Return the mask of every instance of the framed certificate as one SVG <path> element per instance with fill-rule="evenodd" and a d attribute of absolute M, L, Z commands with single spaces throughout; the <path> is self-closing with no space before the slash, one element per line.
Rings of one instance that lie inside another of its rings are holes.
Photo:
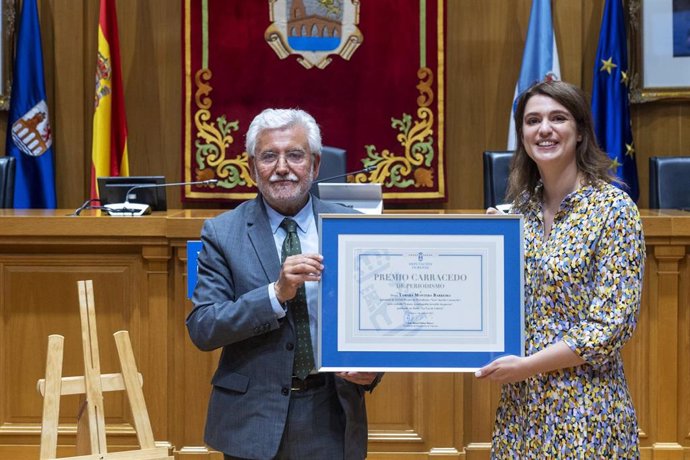
<path fill-rule="evenodd" d="M 317 364 L 321 371 L 444 371 L 471 372 L 504 354 L 524 355 L 523 273 L 523 223 L 520 215 L 393 215 L 321 214 L 319 218 L 320 250 L 324 257 L 324 267 L 319 293 L 318 346 Z"/>

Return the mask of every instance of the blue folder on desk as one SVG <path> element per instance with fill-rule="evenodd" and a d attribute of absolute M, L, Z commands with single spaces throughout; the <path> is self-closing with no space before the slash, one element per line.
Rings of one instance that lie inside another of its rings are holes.
<path fill-rule="evenodd" d="M 187 242 L 187 298 L 191 299 L 197 282 L 198 274 L 198 256 L 202 248 L 202 242 L 199 240 L 191 240 Z"/>

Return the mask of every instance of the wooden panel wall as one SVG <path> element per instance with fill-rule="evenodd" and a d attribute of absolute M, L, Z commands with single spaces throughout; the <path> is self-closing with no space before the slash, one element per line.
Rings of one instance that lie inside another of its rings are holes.
<path fill-rule="evenodd" d="M 447 142 L 448 202 L 429 206 L 451 209 L 480 207 L 482 203 L 481 151 L 505 148 L 510 105 L 520 65 L 531 0 L 447 0 Z M 181 179 L 181 0 L 118 0 L 117 5 L 129 132 L 130 169 L 133 175 L 163 174 L 170 180 Z M 98 2 L 94 0 L 38 0 L 41 16 L 47 89 L 55 139 L 58 197 L 59 207 L 75 208 L 86 198 L 89 180 Z M 647 206 L 648 158 L 652 155 L 690 155 L 690 103 L 656 102 L 633 106 L 632 114 L 640 175 L 641 207 Z M 592 72 L 604 0 L 554 0 L 554 19 L 564 79 L 591 90 Z M 182 208 L 179 190 L 168 190 L 168 203 L 171 208 Z M 0 113 L 0 138 L 4 139 L 7 113 Z M 4 142 L 0 142 L 0 152 L 4 151 Z"/>
<path fill-rule="evenodd" d="M 0 241 L 0 343 L 0 445 L 0 459 L 38 458 L 37 444 L 32 441 L 40 437 L 42 399 L 36 392 L 36 380 L 44 375 L 48 334 L 59 334 L 65 337 L 63 376 L 84 375 L 76 280 L 93 279 L 95 288 L 99 352 L 102 373 L 120 372 L 113 335 L 118 330 L 129 330 L 137 365 L 143 375 L 151 374 L 144 391 L 148 409 L 158 420 L 154 425 L 154 434 L 159 440 L 168 437 L 170 369 L 172 358 L 167 345 L 171 343 L 168 323 L 169 247 L 160 218 L 151 218 L 132 227 L 132 223 L 113 221 L 88 224 L 67 216 L 68 211 L 57 212 L 58 219 L 42 220 L 42 211 L 36 211 L 37 221 L 26 215 L 19 221 L 12 221 L 0 215 L 2 234 Z M 109 446 L 114 450 L 136 445 L 137 439 L 132 424 L 129 404 L 122 393 L 108 393 L 104 399 Z M 78 396 L 61 397 L 60 440 L 60 456 L 72 453 L 75 440 L 75 415 L 79 410 Z"/>
<path fill-rule="evenodd" d="M 47 336 L 58 333 L 65 336 L 64 376 L 83 374 L 76 280 L 93 278 L 102 373 L 120 372 L 111 334 L 120 329 L 129 330 L 137 364 L 144 378 L 144 393 L 156 440 L 171 442 L 179 460 L 217 460 L 202 444 L 211 377 L 216 368 L 219 351 L 204 354 L 191 344 L 183 320 L 192 307 L 186 296 L 186 241 L 197 236 L 204 219 L 220 212 L 201 210 L 173 211 L 133 220 L 94 216 L 95 210 L 78 217 L 67 217 L 67 209 L 53 212 L 0 210 L 0 459 L 26 460 L 38 458 L 42 400 L 35 390 L 35 382 L 44 376 Z M 643 459 L 688 460 L 690 452 L 690 365 L 687 358 L 690 342 L 690 216 L 680 211 L 642 211 L 647 248 L 643 300 L 636 332 L 623 351 L 628 382 L 638 416 Z M 373 394 L 368 395 L 370 460 L 450 458 L 488 460 L 493 423 L 500 387 L 467 374 L 437 373 L 388 373 Z M 105 410 L 109 450 L 132 449 L 136 444 L 128 405 L 121 394 L 107 393 Z M 59 436 L 62 456 L 73 453 L 77 397 L 62 397 Z"/>

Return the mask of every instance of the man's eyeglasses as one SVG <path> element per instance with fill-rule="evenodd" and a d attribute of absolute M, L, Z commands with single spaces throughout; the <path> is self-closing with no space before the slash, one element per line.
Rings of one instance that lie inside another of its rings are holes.
<path fill-rule="evenodd" d="M 299 165 L 303 164 L 306 160 L 307 156 L 306 152 L 299 150 L 294 151 L 290 151 L 283 154 L 282 155 L 275 152 L 268 151 L 260 153 L 256 156 L 256 160 L 263 165 L 272 166 L 276 164 L 281 156 L 291 165 Z"/>

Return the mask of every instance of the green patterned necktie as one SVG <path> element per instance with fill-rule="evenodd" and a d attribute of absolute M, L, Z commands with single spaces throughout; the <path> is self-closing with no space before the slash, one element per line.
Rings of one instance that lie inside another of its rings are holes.
<path fill-rule="evenodd" d="M 298 289 L 295 297 L 287 302 L 288 308 L 292 313 L 295 325 L 297 340 L 293 370 L 294 375 L 300 379 L 304 380 L 315 366 L 311 339 L 305 286 L 303 284 Z M 301 247 L 299 238 L 296 232 L 297 226 L 295 221 L 289 218 L 285 218 L 281 223 L 281 227 L 286 230 L 287 234 L 282 246 L 281 257 L 283 263 L 287 257 L 292 255 L 301 254 Z"/>

